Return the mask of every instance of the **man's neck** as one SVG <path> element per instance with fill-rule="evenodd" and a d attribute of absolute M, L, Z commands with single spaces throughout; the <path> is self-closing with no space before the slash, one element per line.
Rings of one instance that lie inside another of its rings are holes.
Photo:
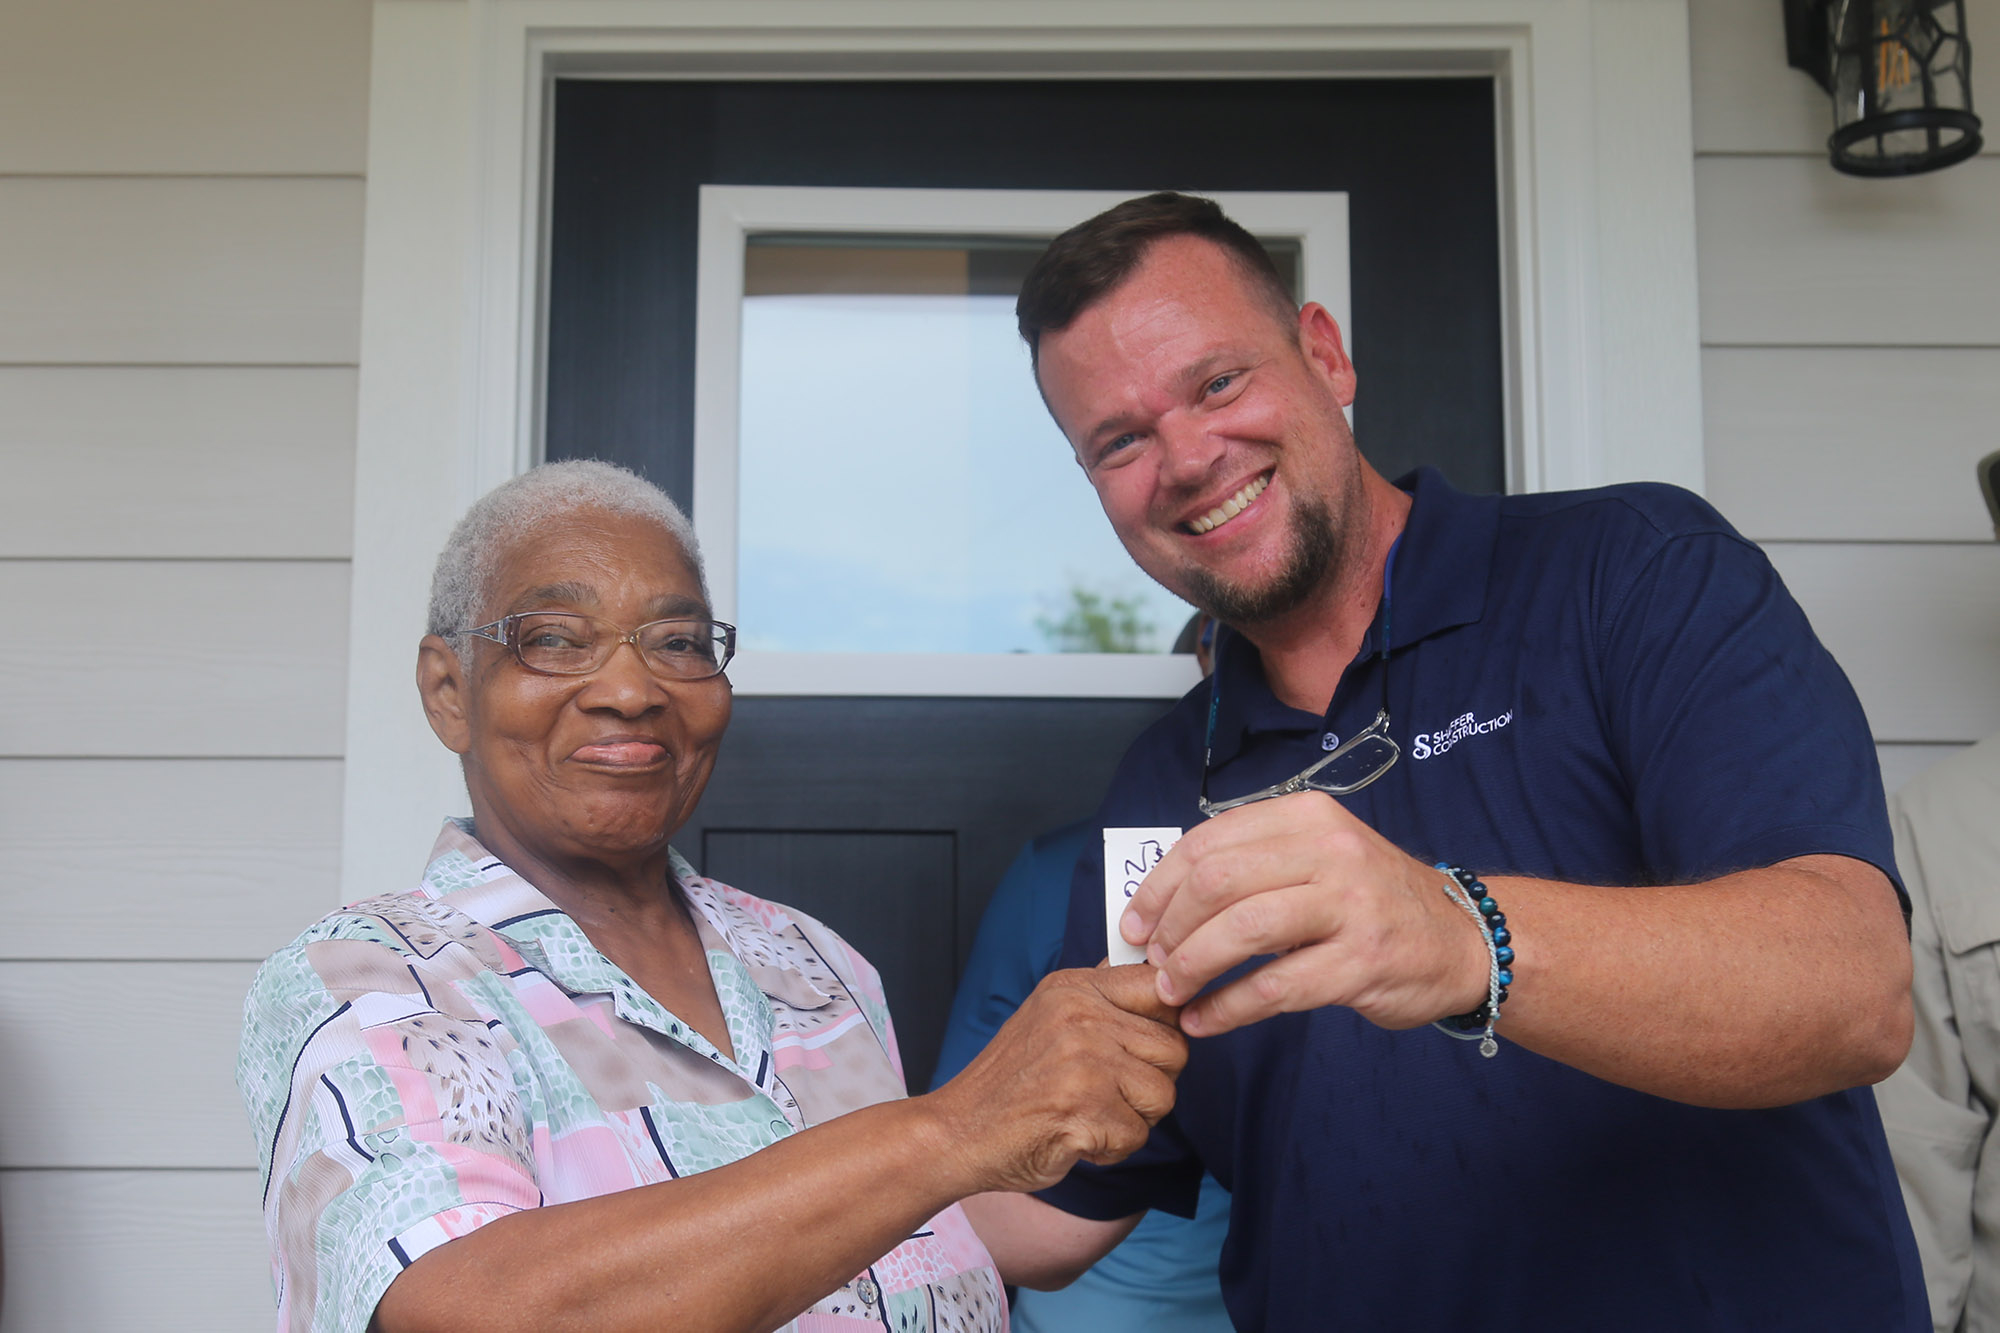
<path fill-rule="evenodd" d="M 1407 522 L 1412 498 L 1368 467 L 1363 473 L 1364 518 L 1358 539 L 1342 561 L 1337 575 L 1324 590 L 1284 617 L 1240 631 L 1258 647 L 1268 685 L 1282 702 L 1301 711 L 1324 713 L 1344 673 L 1358 652 L 1381 601 L 1384 569 L 1391 549 Z"/>

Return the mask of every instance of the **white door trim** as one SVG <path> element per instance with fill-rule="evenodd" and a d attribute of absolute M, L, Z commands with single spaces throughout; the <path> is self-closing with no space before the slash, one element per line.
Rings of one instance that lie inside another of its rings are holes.
<path fill-rule="evenodd" d="M 343 885 L 351 895 L 385 891 L 411 880 L 439 816 L 464 808 L 453 767 L 424 729 L 410 689 L 413 641 L 421 628 L 430 564 L 452 522 L 471 499 L 536 456 L 547 90 L 555 73 L 695 77 L 1245 77 L 1493 73 L 1497 85 L 1512 489 L 1550 489 L 1648 476 L 1699 488 L 1703 481 L 1686 0 L 1236 0 L 1224 11 L 1206 0 L 568 0 L 375 0 L 343 841 Z"/>

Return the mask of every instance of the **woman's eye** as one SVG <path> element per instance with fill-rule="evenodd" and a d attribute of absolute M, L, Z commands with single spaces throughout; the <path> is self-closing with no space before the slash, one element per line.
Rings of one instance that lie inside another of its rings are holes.
<path fill-rule="evenodd" d="M 523 647 L 553 649 L 569 649 L 583 646 L 583 640 L 576 631 L 560 626 L 543 624 L 538 626 L 524 627 L 520 633 L 519 642 Z"/>

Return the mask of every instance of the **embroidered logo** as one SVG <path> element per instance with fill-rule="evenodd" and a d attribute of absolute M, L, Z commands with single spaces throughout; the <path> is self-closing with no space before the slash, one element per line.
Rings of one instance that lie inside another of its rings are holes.
<path fill-rule="evenodd" d="M 1429 733 L 1420 733 L 1412 738 L 1410 748 L 1412 759 L 1422 760 L 1447 751 L 1464 739 L 1497 731 L 1511 724 L 1514 711 L 1509 710 L 1483 721 L 1476 721 L 1472 711 L 1462 714 L 1443 730 Z"/>

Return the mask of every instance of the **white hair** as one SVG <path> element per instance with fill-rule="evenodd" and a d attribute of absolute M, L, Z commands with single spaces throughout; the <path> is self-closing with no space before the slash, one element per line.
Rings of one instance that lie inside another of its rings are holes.
<path fill-rule="evenodd" d="M 428 632 L 454 641 L 462 657 L 469 649 L 459 632 L 479 622 L 492 573 L 511 544 L 545 523 L 584 510 L 653 520 L 674 540 L 694 573 L 706 601 L 707 587 L 699 547 L 689 518 L 664 491 L 631 470 L 600 460 L 574 459 L 543 464 L 504 482 L 476 501 L 454 527 L 436 563 L 428 611 Z"/>

